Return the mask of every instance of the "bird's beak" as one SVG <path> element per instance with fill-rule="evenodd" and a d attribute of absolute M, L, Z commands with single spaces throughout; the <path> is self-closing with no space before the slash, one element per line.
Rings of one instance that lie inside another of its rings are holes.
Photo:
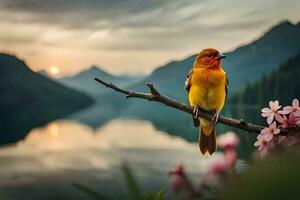
<path fill-rule="evenodd" d="M 220 55 L 217 55 L 216 59 L 218 60 L 222 60 L 222 59 L 226 58 L 226 55 L 222 54 L 218 54 Z"/>

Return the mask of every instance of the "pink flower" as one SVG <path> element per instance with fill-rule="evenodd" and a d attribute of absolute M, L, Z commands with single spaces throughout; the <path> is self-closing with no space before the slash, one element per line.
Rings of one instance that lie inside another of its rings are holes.
<path fill-rule="evenodd" d="M 169 173 L 170 176 L 174 176 L 174 179 L 172 181 L 171 186 L 174 192 L 178 192 L 185 187 L 186 183 L 187 182 L 186 177 L 183 166 L 181 165 L 177 165 L 173 171 L 172 169 Z"/>
<path fill-rule="evenodd" d="M 258 151 L 261 158 L 265 157 L 266 155 L 267 153 L 268 155 L 267 140 L 266 142 L 265 138 L 263 134 L 259 134 L 257 137 L 257 141 L 255 142 L 254 146 L 258 147 Z"/>
<path fill-rule="evenodd" d="M 229 170 L 229 166 L 227 162 L 224 158 L 217 160 L 211 164 L 208 172 L 210 175 L 217 176 L 222 174 L 226 174 Z"/>
<path fill-rule="evenodd" d="M 296 111 L 295 114 L 296 117 L 300 117 L 300 111 Z"/>
<path fill-rule="evenodd" d="M 239 142 L 239 138 L 237 137 L 235 133 L 231 132 L 227 132 L 227 133 L 220 135 L 217 140 L 217 144 L 220 148 L 224 149 L 224 150 L 229 148 L 233 148 L 237 146 Z"/>
<path fill-rule="evenodd" d="M 273 136 L 278 134 L 280 133 L 280 129 L 277 128 L 276 123 L 277 122 L 272 122 L 274 123 L 270 124 L 268 128 L 265 128 L 260 131 L 262 132 L 260 132 L 265 141 L 270 142 L 272 140 Z"/>
<path fill-rule="evenodd" d="M 184 169 L 182 165 L 177 165 L 173 170 L 169 171 L 169 175 L 171 176 L 175 175 L 179 176 L 183 176 L 184 174 Z"/>
<path fill-rule="evenodd" d="M 300 127 L 299 125 L 300 121 L 300 118 L 296 117 L 294 112 L 292 113 L 290 113 L 288 120 L 288 122 L 291 128 L 296 128 L 297 126 Z"/>
<path fill-rule="evenodd" d="M 275 116 L 277 122 L 279 122 L 281 124 L 280 127 L 285 128 L 289 128 L 289 125 L 288 120 L 286 116 L 287 115 L 279 115 Z"/>
<path fill-rule="evenodd" d="M 300 112 L 299 101 L 296 97 L 294 100 L 293 98 L 292 105 L 293 106 L 285 106 L 283 109 L 283 111 L 279 111 L 280 114 L 285 114 L 286 116 L 286 114 L 298 112 L 298 113 Z"/>
<path fill-rule="evenodd" d="M 233 148 L 229 148 L 231 149 L 226 149 L 228 150 L 224 151 L 224 157 L 226 160 L 230 168 L 234 168 L 238 157 L 238 155 L 235 149 Z"/>
<path fill-rule="evenodd" d="M 175 192 L 179 192 L 182 188 L 183 189 L 186 183 L 184 178 L 182 177 L 176 177 L 176 179 L 175 177 L 171 183 L 172 190 Z"/>
<path fill-rule="evenodd" d="M 282 115 L 276 116 L 276 120 L 280 123 L 281 123 L 280 127 L 285 128 L 294 128 L 300 125 L 300 118 L 296 117 L 294 112 L 290 113 L 287 119 L 286 115 L 280 116 Z"/>
<path fill-rule="evenodd" d="M 260 111 L 262 111 L 261 115 L 264 117 L 267 117 L 267 121 L 269 125 L 270 124 L 273 122 L 275 114 L 276 115 L 278 115 L 277 111 L 282 107 L 280 106 L 278 101 L 277 100 L 275 101 L 270 101 L 269 104 L 270 108 L 264 108 Z"/>

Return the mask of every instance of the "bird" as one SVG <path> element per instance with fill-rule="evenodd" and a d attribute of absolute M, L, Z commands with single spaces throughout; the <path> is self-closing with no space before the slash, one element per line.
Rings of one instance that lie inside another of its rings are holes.
<path fill-rule="evenodd" d="M 195 126 L 199 127 L 199 141 L 198 141 L 200 152 L 204 155 L 208 152 L 211 156 L 216 150 L 216 139 L 215 126 L 218 121 L 219 114 L 221 111 L 225 103 L 227 98 L 228 88 L 229 82 L 226 73 L 222 68 L 222 61 L 226 56 L 218 50 L 214 48 L 205 48 L 197 55 L 192 68 L 189 72 L 186 79 L 185 84 L 185 88 L 188 93 L 188 98 L 190 106 L 194 107 L 193 114 L 193 120 Z M 199 112 L 201 112 L 201 109 L 210 112 L 214 113 L 211 121 L 206 119 L 197 117 Z"/>

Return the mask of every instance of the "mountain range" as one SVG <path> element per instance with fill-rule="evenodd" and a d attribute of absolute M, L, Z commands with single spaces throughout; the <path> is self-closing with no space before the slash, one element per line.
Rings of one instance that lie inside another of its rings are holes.
<path fill-rule="evenodd" d="M 141 76 L 128 76 L 124 75 L 120 76 L 116 76 L 109 73 L 96 66 L 93 66 L 73 76 L 64 77 L 57 80 L 59 82 L 71 88 L 85 93 L 91 96 L 91 97 L 98 98 L 104 90 L 97 84 L 95 84 L 94 78 L 96 77 L 100 77 L 104 80 L 109 82 L 110 81 L 123 87 L 127 87 L 132 84 L 143 79 L 145 77 Z"/>
<path fill-rule="evenodd" d="M 194 127 L 190 116 L 178 111 L 159 104 L 136 99 L 125 100 L 123 95 L 111 91 L 94 81 L 95 76 L 124 88 L 142 92 L 146 92 L 145 82 L 153 83 L 158 90 L 170 97 L 180 101 L 187 102 L 186 93 L 184 86 L 186 75 L 192 66 L 196 55 L 190 56 L 182 60 L 173 61 L 156 69 L 148 76 L 116 76 L 104 71 L 99 67 L 93 66 L 73 76 L 64 77 L 59 79 L 51 79 L 42 73 L 37 74 L 31 71 L 24 62 L 13 56 L 1 54 L 1 82 L 0 93 L 5 96 L 1 104 L 1 130 L 6 130 L 6 135 L 11 136 L 17 132 L 22 134 L 4 139 L 11 142 L 13 138 L 23 138 L 26 131 L 15 130 L 8 132 L 11 125 L 8 121 L 17 121 L 16 125 L 21 124 L 22 129 L 28 131 L 33 127 L 38 126 L 56 118 L 68 115 L 68 118 L 77 120 L 90 126 L 96 128 L 115 118 L 133 118 L 147 120 L 153 123 L 155 127 L 168 133 L 181 136 L 190 141 L 196 141 L 198 136 L 197 131 Z M 250 43 L 225 53 L 228 57 L 222 62 L 229 78 L 229 98 L 222 114 L 238 118 L 246 116 L 242 109 L 236 107 L 247 103 L 245 94 L 249 91 L 253 94 L 255 90 L 249 90 L 253 85 L 277 71 L 281 65 L 300 52 L 300 23 L 294 24 L 288 21 L 283 21 L 270 29 L 257 39 Z M 251 107 L 262 106 L 261 102 L 253 100 Z M 218 129 L 225 130 L 220 124 Z M 268 88 L 262 87 L 262 92 Z"/>
<path fill-rule="evenodd" d="M 43 125 L 52 120 L 63 117 L 71 113 L 80 109 L 85 108 L 93 103 L 92 98 L 79 92 L 70 89 L 58 83 L 32 71 L 26 64 L 25 62 L 12 55 L 4 54 L 0 54 L 0 92 L 1 96 L 0 101 L 0 144 L 12 143 L 24 138 L 28 131 L 34 127 Z"/>
<path fill-rule="evenodd" d="M 234 96 L 263 77 L 276 71 L 282 64 L 300 52 L 300 28 L 299 24 L 293 24 L 288 21 L 283 21 L 271 28 L 254 41 L 233 50 L 233 51 L 223 53 L 228 57 L 223 61 L 223 66 L 226 71 L 229 78 L 229 99 L 222 113 L 229 116 L 240 118 L 244 116 L 242 112 L 236 112 L 236 102 L 232 100 Z M 198 134 L 192 123 L 191 117 L 181 112 L 159 104 L 136 99 L 124 100 L 123 96 L 107 89 L 107 92 L 100 95 L 96 98 L 97 103 L 88 109 L 72 114 L 71 118 L 76 119 L 95 128 L 115 117 L 143 119 L 152 122 L 156 128 L 160 129 L 172 134 L 181 136 L 190 141 L 197 141 Z M 156 69 L 148 76 L 140 80 L 133 81 L 130 86 L 125 87 L 121 84 L 118 86 L 136 91 L 146 92 L 145 82 L 149 82 L 154 84 L 156 88 L 164 94 L 179 101 L 187 102 L 186 93 L 184 89 L 184 83 L 186 75 L 192 66 L 196 55 L 193 55 L 182 60 L 173 61 Z M 111 81 L 117 85 L 117 80 L 109 79 L 106 80 L 107 76 L 98 75 L 97 77 L 107 81 Z M 219 125 L 219 132 L 226 130 L 226 127 Z M 99 90 L 106 87 L 93 83 Z M 244 141 L 251 140 L 244 134 L 243 133 Z M 245 146 L 249 144 L 245 141 Z M 246 146 L 245 149 L 250 149 Z"/>

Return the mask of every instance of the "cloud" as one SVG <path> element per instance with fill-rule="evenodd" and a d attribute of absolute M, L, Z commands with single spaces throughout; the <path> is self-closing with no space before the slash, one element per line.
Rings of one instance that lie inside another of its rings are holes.
<path fill-rule="evenodd" d="M 84 60 L 88 60 L 87 54 L 98 55 L 96 54 L 106 55 L 106 59 L 102 58 L 99 62 L 106 60 L 105 63 L 95 63 L 101 65 L 107 65 L 114 69 L 120 66 L 131 66 L 130 70 L 140 70 L 140 62 L 135 61 L 134 53 L 153 55 L 157 59 L 147 60 L 153 67 L 169 60 L 197 52 L 201 48 L 213 46 L 225 51 L 255 38 L 272 25 L 285 18 L 299 21 L 298 10 L 300 4 L 297 0 L 293 0 L 288 4 L 281 0 L 267 0 L 263 1 L 255 0 L 246 1 L 232 0 L 225 1 L 219 0 L 183 0 L 115 0 L 111 1 L 105 0 L 43 0 L 0 0 L 0 40 L 1 50 L 12 50 L 27 56 L 28 49 L 36 56 L 41 55 L 39 59 L 32 56 L 27 59 L 40 61 L 32 65 L 43 65 L 42 59 L 46 60 L 54 56 L 54 52 L 60 52 L 60 55 L 71 55 L 70 51 L 77 50 L 76 57 L 80 57 Z M 124 64 L 124 59 L 118 63 L 120 55 L 129 63 Z M 70 62 L 68 68 L 80 62 Z M 149 71 L 149 64 L 145 70 Z M 107 57 L 112 58 L 110 62 Z"/>

